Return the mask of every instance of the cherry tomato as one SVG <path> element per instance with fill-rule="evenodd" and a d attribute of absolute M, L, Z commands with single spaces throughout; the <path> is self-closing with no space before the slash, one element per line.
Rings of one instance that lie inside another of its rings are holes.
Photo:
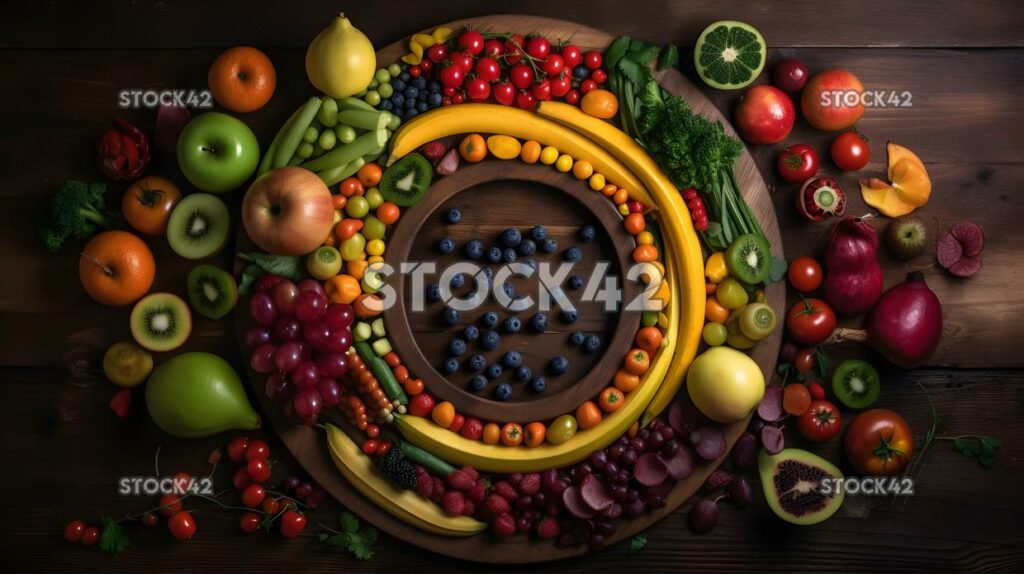
<path fill-rule="evenodd" d="M 411 77 L 419 77 L 422 73 L 422 69 L 418 66 L 411 66 L 408 71 Z"/>
<path fill-rule="evenodd" d="M 501 83 L 495 84 L 492 91 L 494 98 L 499 104 L 506 105 L 511 105 L 515 100 L 516 90 L 510 83 L 502 82 Z"/>
<path fill-rule="evenodd" d="M 585 53 L 583 57 L 583 62 L 586 67 L 592 70 L 599 68 L 604 61 L 600 52 L 592 50 Z"/>
<path fill-rule="evenodd" d="M 270 497 L 266 497 L 261 506 L 262 510 L 266 513 L 272 515 L 276 515 L 280 510 L 280 500 Z"/>
<path fill-rule="evenodd" d="M 550 78 L 556 78 L 565 68 L 564 59 L 558 54 L 550 54 L 544 63 L 543 68 L 545 74 Z"/>
<path fill-rule="evenodd" d="M 265 490 L 259 484 L 251 484 L 242 493 L 241 500 L 244 505 L 252 508 L 256 508 L 260 506 L 266 496 Z"/>
<path fill-rule="evenodd" d="M 436 63 L 442 62 L 448 55 L 447 45 L 439 43 L 431 46 L 424 51 L 424 55 L 432 61 Z"/>
<path fill-rule="evenodd" d="M 240 518 L 240 527 L 243 532 L 250 533 L 256 532 L 259 528 L 263 520 L 261 516 L 254 512 L 247 512 Z"/>
<path fill-rule="evenodd" d="M 182 509 L 182 504 L 178 496 L 170 494 L 167 494 L 160 497 L 158 501 L 159 512 L 165 516 L 171 516 Z"/>
<path fill-rule="evenodd" d="M 504 54 L 505 52 L 505 46 L 501 41 L 494 39 L 489 39 L 484 42 L 483 49 L 484 56 L 494 59 Z"/>
<path fill-rule="evenodd" d="M 474 101 L 484 101 L 491 95 L 491 87 L 488 82 L 478 77 L 468 80 L 465 85 L 466 94 L 469 100 Z"/>
<path fill-rule="evenodd" d="M 245 454 L 249 443 L 247 438 L 243 436 L 235 437 L 228 445 L 227 448 L 228 455 L 231 460 L 235 462 L 240 462 L 245 460 Z"/>
<path fill-rule="evenodd" d="M 93 546 L 98 542 L 100 535 L 99 529 L 94 526 L 89 526 L 83 530 L 80 541 L 85 546 Z"/>
<path fill-rule="evenodd" d="M 296 538 L 305 528 L 307 520 L 305 515 L 299 512 L 292 510 L 288 510 L 280 517 L 280 533 L 286 538 Z"/>
<path fill-rule="evenodd" d="M 854 130 L 840 134 L 831 144 L 830 153 L 834 163 L 841 169 L 845 171 L 857 171 L 866 166 L 870 158 L 870 147 L 866 139 Z"/>
<path fill-rule="evenodd" d="M 575 105 L 579 102 L 580 98 L 580 93 L 575 89 L 570 89 L 565 96 L 565 100 L 567 104 Z"/>
<path fill-rule="evenodd" d="M 795 144 L 786 148 L 780 155 L 777 162 L 777 168 L 782 179 L 791 183 L 801 183 L 817 174 L 819 167 L 819 157 L 813 148 L 804 144 Z"/>
<path fill-rule="evenodd" d="M 590 79 L 588 79 L 581 82 L 579 90 L 580 90 L 580 93 L 585 94 L 595 89 L 597 89 L 597 85 L 595 81 Z"/>
<path fill-rule="evenodd" d="M 484 46 L 484 39 L 481 33 L 475 30 L 468 30 L 459 35 L 457 43 L 466 53 L 475 56 L 483 50 Z"/>
<path fill-rule="evenodd" d="M 486 82 L 492 82 L 496 80 L 500 77 L 500 68 L 498 63 L 492 58 L 484 56 L 480 58 L 476 63 L 475 68 L 475 72 L 478 78 Z"/>
<path fill-rule="evenodd" d="M 816 400 L 824 399 L 825 395 L 825 392 L 824 388 L 821 384 L 819 379 L 812 379 L 808 384 L 808 389 L 812 398 Z"/>
<path fill-rule="evenodd" d="M 269 458 L 270 454 L 269 445 L 264 441 L 259 439 L 255 439 L 250 442 L 245 454 L 246 460 L 265 460 Z"/>
<path fill-rule="evenodd" d="M 551 79 L 551 94 L 555 97 L 564 97 L 569 91 L 571 89 L 572 83 L 571 77 L 566 73 L 562 73 Z"/>
<path fill-rule="evenodd" d="M 519 34 L 514 34 L 504 42 L 504 46 L 506 57 L 506 62 L 511 65 L 518 63 L 522 59 L 525 40 L 523 36 Z"/>
<path fill-rule="evenodd" d="M 460 66 L 453 64 L 446 66 L 440 70 L 439 79 L 443 86 L 452 87 L 457 87 L 461 86 L 464 80 L 464 71 Z"/>
<path fill-rule="evenodd" d="M 523 89 L 528 89 L 535 79 L 535 75 L 532 68 L 525 64 L 517 64 L 510 69 L 508 73 L 509 79 L 516 88 Z"/>
<path fill-rule="evenodd" d="M 64 527 L 62 534 L 63 538 L 68 542 L 76 543 L 80 540 L 86 527 L 83 521 L 79 520 L 72 520 Z"/>
<path fill-rule="evenodd" d="M 862 475 L 899 475 L 908 465 L 914 449 L 914 442 L 911 430 L 905 419 L 891 410 L 873 409 L 859 414 L 849 424 L 844 437 L 844 449 L 851 465 Z"/>
<path fill-rule="evenodd" d="M 252 484 L 253 480 L 248 473 L 245 466 L 237 467 L 232 479 L 232 484 L 236 490 L 241 491 L 245 489 L 248 485 Z"/>
<path fill-rule="evenodd" d="M 524 90 L 520 90 L 516 96 L 516 106 L 522 109 L 532 109 L 536 102 L 536 100 L 530 92 Z"/>
<path fill-rule="evenodd" d="M 171 212 L 181 198 L 181 192 L 174 183 L 164 178 L 156 176 L 143 176 L 129 187 L 123 196 L 122 211 L 126 221 L 134 228 L 140 232 L 152 235 L 157 235 L 165 233 Z"/>
<path fill-rule="evenodd" d="M 364 454 L 370 455 L 374 454 L 378 446 L 378 440 L 372 438 L 368 438 L 362 445 L 361 449 Z"/>
<path fill-rule="evenodd" d="M 465 74 L 468 74 L 473 71 L 474 65 L 473 59 L 467 54 L 460 52 L 452 53 L 449 58 L 452 62 L 454 64 L 460 67 Z"/>
<path fill-rule="evenodd" d="M 839 433 L 841 426 L 841 417 L 837 408 L 831 403 L 825 400 L 817 400 L 812 402 L 807 411 L 797 418 L 797 425 L 800 432 L 803 437 L 813 442 L 820 442 L 828 440 L 834 437 Z"/>
<path fill-rule="evenodd" d="M 796 352 L 793 362 L 795 369 L 800 373 L 807 373 L 814 369 L 816 364 L 815 349 L 813 348 L 805 348 Z"/>
<path fill-rule="evenodd" d="M 246 466 L 246 471 L 254 483 L 262 483 L 269 479 L 271 474 L 271 470 L 269 465 L 266 460 L 256 459 L 249 460 Z"/>
<path fill-rule="evenodd" d="M 590 78 L 598 84 L 603 84 L 607 79 L 607 72 L 600 68 L 593 71 Z"/>
<path fill-rule="evenodd" d="M 582 54 L 579 48 L 572 44 L 568 44 L 562 47 L 561 53 L 565 66 L 570 69 L 574 68 L 582 62 Z"/>
<path fill-rule="evenodd" d="M 159 521 L 159 517 L 154 513 L 150 512 L 151 513 L 147 513 L 141 517 L 141 522 L 146 526 L 151 527 L 156 525 Z"/>
<path fill-rule="evenodd" d="M 813 258 L 806 256 L 800 256 L 793 260 L 788 267 L 787 276 L 791 285 L 798 291 L 802 293 L 808 293 L 813 291 L 819 287 L 823 279 L 823 272 L 819 263 Z"/>
<path fill-rule="evenodd" d="M 171 534 L 176 540 L 183 541 L 191 539 L 194 535 L 196 531 L 196 525 L 190 513 L 186 511 L 181 511 L 174 514 L 167 522 L 168 528 Z"/>
<path fill-rule="evenodd" d="M 550 52 L 550 43 L 546 38 L 539 36 L 531 36 L 526 39 L 524 48 L 527 54 L 536 59 L 541 60 L 545 60 L 548 56 Z"/>
<path fill-rule="evenodd" d="M 464 103 L 464 95 L 461 93 L 457 93 L 453 95 L 451 100 L 453 104 L 459 104 Z"/>
<path fill-rule="evenodd" d="M 817 345 L 829 337 L 836 328 L 836 318 L 834 312 L 824 301 L 812 298 L 803 300 L 793 305 L 787 314 L 786 323 L 787 328 L 794 339 L 806 345 Z"/>
<path fill-rule="evenodd" d="M 551 99 L 552 92 L 551 83 L 548 79 L 545 79 L 540 82 L 532 85 L 531 93 L 536 100 L 545 101 Z"/>

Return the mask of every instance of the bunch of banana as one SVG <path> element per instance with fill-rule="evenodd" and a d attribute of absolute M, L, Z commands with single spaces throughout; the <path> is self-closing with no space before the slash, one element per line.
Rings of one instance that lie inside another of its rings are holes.
<path fill-rule="evenodd" d="M 453 33 L 452 28 L 442 27 L 438 27 L 430 34 L 416 33 L 410 39 L 409 44 L 410 52 L 401 57 L 402 61 L 411 65 L 417 65 L 421 63 L 424 55 L 424 52 L 433 45 L 446 42 Z"/>
<path fill-rule="evenodd" d="M 337 467 L 349 483 L 378 506 L 411 525 L 429 532 L 443 536 L 462 537 L 471 536 L 486 529 L 487 524 L 466 516 L 454 517 L 446 515 L 440 506 L 412 491 L 399 488 L 380 472 L 373 463 L 341 429 L 328 423 L 326 429 L 330 452 Z"/>

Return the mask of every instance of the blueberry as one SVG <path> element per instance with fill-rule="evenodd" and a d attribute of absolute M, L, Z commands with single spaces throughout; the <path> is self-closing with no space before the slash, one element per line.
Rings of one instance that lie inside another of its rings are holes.
<path fill-rule="evenodd" d="M 449 347 L 449 352 L 454 356 L 459 356 L 466 352 L 467 348 L 466 341 L 460 338 L 455 338 L 450 342 Z"/>
<path fill-rule="evenodd" d="M 532 372 L 530 368 L 525 365 L 521 365 L 516 369 L 515 376 L 517 380 L 522 381 L 528 381 L 532 376 Z"/>
<path fill-rule="evenodd" d="M 489 331 L 484 333 L 480 343 L 481 347 L 486 350 L 492 350 L 500 346 L 500 335 L 494 331 Z"/>
<path fill-rule="evenodd" d="M 546 314 L 541 312 L 538 312 L 531 318 L 530 323 L 530 329 L 535 332 L 541 333 L 545 331 L 547 327 L 548 323 L 548 318 Z"/>
<path fill-rule="evenodd" d="M 601 339 L 596 335 L 589 335 L 586 339 L 583 345 L 584 350 L 588 353 L 594 354 L 600 349 L 601 345 Z"/>
<path fill-rule="evenodd" d="M 403 95 L 408 99 L 416 99 L 419 94 L 418 88 L 414 85 L 406 87 L 403 91 Z"/>
<path fill-rule="evenodd" d="M 476 340 L 479 336 L 479 329 L 474 325 L 468 325 L 464 330 L 462 336 L 467 342 L 472 342 Z"/>
<path fill-rule="evenodd" d="M 460 210 L 456 208 L 453 208 L 448 210 L 445 214 L 445 221 L 450 224 L 459 224 L 462 218 L 462 214 Z M 467 245 L 468 248 L 468 242 Z"/>
<path fill-rule="evenodd" d="M 412 80 L 412 85 L 421 90 L 427 89 L 427 84 L 426 80 L 423 76 L 419 76 Z"/>
<path fill-rule="evenodd" d="M 391 83 L 393 89 L 395 93 L 400 93 L 405 90 L 407 86 L 406 82 L 410 81 L 407 74 L 403 73 L 400 77 Z M 403 76 L 407 77 L 403 81 Z"/>
<path fill-rule="evenodd" d="M 503 369 L 500 363 L 492 363 L 486 367 L 485 373 L 488 378 L 493 380 L 501 376 Z"/>
<path fill-rule="evenodd" d="M 530 384 L 531 390 L 537 393 L 543 393 L 546 389 L 546 378 L 538 376 L 532 379 Z"/>
<path fill-rule="evenodd" d="M 443 318 L 446 324 L 453 326 L 459 323 L 461 319 L 461 312 L 457 310 L 447 306 L 443 312 Z"/>
<path fill-rule="evenodd" d="M 492 312 L 487 312 L 483 315 L 481 320 L 483 325 L 488 328 L 497 325 L 499 318 L 496 312 L 490 311 Z"/>
<path fill-rule="evenodd" d="M 420 101 L 416 106 L 416 110 L 419 112 L 424 112 L 428 111 L 429 107 L 426 101 Z"/>
<path fill-rule="evenodd" d="M 405 101 L 404 96 L 400 93 L 396 93 L 392 96 L 391 100 L 393 104 L 396 109 L 400 109 L 403 105 Z"/>
<path fill-rule="evenodd" d="M 472 391 L 477 392 L 481 391 L 485 389 L 488 383 L 488 379 L 481 375 L 476 375 L 471 378 L 469 382 L 469 386 Z"/>
<path fill-rule="evenodd" d="M 556 252 L 558 248 L 558 244 L 556 240 L 552 238 L 548 238 L 543 240 L 540 246 L 543 251 L 547 253 L 552 253 Z"/>
<path fill-rule="evenodd" d="M 533 239 L 538 242 L 542 241 L 547 238 L 547 232 L 545 227 L 537 225 L 531 228 L 530 234 Z"/>
<path fill-rule="evenodd" d="M 477 240 L 469 240 L 465 246 L 465 252 L 467 257 L 474 260 L 479 260 L 483 255 L 483 245 L 481 241 Z"/>
<path fill-rule="evenodd" d="M 588 224 L 581 227 L 578 233 L 579 239 L 584 242 L 590 242 L 596 240 L 596 231 L 593 226 Z"/>
<path fill-rule="evenodd" d="M 415 98 L 411 98 L 407 96 L 404 102 L 403 107 L 408 111 L 414 111 L 417 102 Z"/>
<path fill-rule="evenodd" d="M 571 247 L 564 251 L 563 257 L 566 261 L 571 262 L 579 262 L 582 258 L 582 253 L 580 249 L 576 247 Z"/>
<path fill-rule="evenodd" d="M 403 70 L 398 77 L 396 81 L 392 82 L 393 85 L 398 81 L 405 83 L 409 82 L 411 80 L 411 76 L 407 71 Z M 398 89 L 396 85 L 395 89 Z M 404 89 L 404 84 L 403 87 Z"/>
<path fill-rule="evenodd" d="M 447 254 L 452 252 L 455 248 L 455 244 L 454 240 L 450 237 L 445 237 L 438 241 L 437 247 L 439 252 L 443 254 Z"/>
<path fill-rule="evenodd" d="M 459 289 L 465 285 L 466 279 L 464 274 L 458 274 L 453 276 L 450 284 L 451 288 L 455 289 Z"/>
<path fill-rule="evenodd" d="M 504 356 L 502 361 L 505 366 L 509 368 L 517 368 L 522 365 L 522 358 L 521 354 L 517 351 L 507 351 Z"/>
<path fill-rule="evenodd" d="M 503 291 L 505 295 L 511 299 L 515 299 L 515 290 L 514 286 L 510 283 L 506 282 L 502 286 Z"/>
<path fill-rule="evenodd" d="M 529 267 L 535 270 L 537 269 L 537 262 L 535 259 L 531 258 L 523 259 L 523 263 Z"/>
<path fill-rule="evenodd" d="M 428 301 L 433 302 L 437 302 L 441 300 L 441 293 L 439 284 L 433 283 L 427 287 L 426 293 Z"/>
<path fill-rule="evenodd" d="M 380 108 L 384 110 L 388 110 L 389 111 L 393 109 L 393 103 L 389 100 L 383 100 L 380 104 Z"/>
<path fill-rule="evenodd" d="M 443 369 L 446 374 L 452 374 L 458 371 L 460 367 L 460 364 L 458 360 L 454 358 L 450 358 L 445 361 L 443 365 Z"/>
<path fill-rule="evenodd" d="M 486 267 L 482 269 L 482 273 L 486 276 L 488 280 L 493 280 L 494 273 L 493 269 L 489 267 Z"/>
<path fill-rule="evenodd" d="M 584 65 L 578 65 L 573 71 L 573 78 L 577 80 L 584 80 L 588 78 L 590 74 L 590 70 Z"/>
<path fill-rule="evenodd" d="M 468 369 L 472 372 L 479 373 L 484 369 L 486 365 L 486 361 L 485 357 L 481 354 L 473 354 L 468 360 L 466 364 Z"/>
<path fill-rule="evenodd" d="M 570 310 L 562 310 L 560 315 L 563 322 L 570 324 L 576 322 L 579 318 L 579 312 L 576 310 L 568 311 Z"/>
<path fill-rule="evenodd" d="M 439 93 L 431 93 L 428 98 L 428 102 L 431 107 L 436 107 L 441 105 L 443 101 L 443 96 Z"/>
<path fill-rule="evenodd" d="M 427 89 L 432 92 L 441 92 L 442 88 L 441 84 L 439 82 L 435 81 L 430 81 Z"/>
<path fill-rule="evenodd" d="M 503 254 L 501 248 L 495 246 L 488 249 L 486 254 L 487 260 L 493 263 L 499 263 L 502 259 Z"/>
<path fill-rule="evenodd" d="M 521 327 L 521 320 L 517 317 L 513 316 L 509 317 L 505 320 L 503 325 L 506 332 L 510 333 L 516 333 L 520 331 Z"/>
<path fill-rule="evenodd" d="M 428 92 L 425 90 L 421 90 L 418 94 L 417 98 L 420 102 L 425 104 L 427 100 L 428 96 Z"/>
<path fill-rule="evenodd" d="M 503 245 L 510 248 L 516 248 L 520 243 L 522 238 L 518 229 L 512 228 L 506 228 L 502 234 L 501 239 Z"/>
<path fill-rule="evenodd" d="M 509 399 L 512 394 L 512 390 L 511 386 L 507 383 L 502 383 L 496 386 L 495 395 L 498 400 L 504 401 Z"/>
<path fill-rule="evenodd" d="M 505 248 L 502 253 L 502 261 L 505 263 L 511 263 L 515 262 L 517 258 L 517 254 L 514 248 Z"/>
<path fill-rule="evenodd" d="M 537 249 L 535 241 L 531 239 L 523 239 L 518 247 L 518 252 L 522 255 L 526 256 L 530 256 L 535 254 Z"/>
<path fill-rule="evenodd" d="M 561 375 L 566 373 L 569 368 L 569 360 L 565 357 L 560 355 L 553 358 L 548 365 L 549 371 L 554 375 Z"/>
<path fill-rule="evenodd" d="M 586 336 L 585 334 L 579 331 L 575 331 L 569 336 L 569 341 L 572 346 L 580 346 L 585 342 Z"/>
<path fill-rule="evenodd" d="M 582 277 L 578 275 L 574 275 L 569 278 L 569 288 L 572 290 L 578 290 L 584 286 L 584 281 Z"/>

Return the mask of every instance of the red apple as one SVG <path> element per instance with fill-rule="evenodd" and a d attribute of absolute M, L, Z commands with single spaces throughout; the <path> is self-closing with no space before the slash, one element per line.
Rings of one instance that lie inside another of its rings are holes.
<path fill-rule="evenodd" d="M 844 130 L 854 125 L 864 113 L 863 96 L 864 88 L 859 79 L 847 70 L 831 69 L 822 72 L 811 78 L 803 90 L 801 98 L 802 113 L 809 124 L 820 130 L 827 131 Z"/>
<path fill-rule="evenodd" d="M 792 101 L 787 94 L 777 88 L 767 85 L 759 85 L 751 88 L 742 96 L 735 113 L 736 127 L 743 139 L 753 144 L 775 144 L 785 139 L 793 127 L 795 119 L 795 109 Z"/>
<path fill-rule="evenodd" d="M 331 231 L 334 212 L 330 191 L 321 179 L 309 170 L 290 166 L 276 169 L 261 176 L 252 183 L 243 200 L 242 209 L 243 222 L 246 232 L 259 247 L 268 253 L 284 255 L 300 255 L 308 253 L 320 246 Z"/>

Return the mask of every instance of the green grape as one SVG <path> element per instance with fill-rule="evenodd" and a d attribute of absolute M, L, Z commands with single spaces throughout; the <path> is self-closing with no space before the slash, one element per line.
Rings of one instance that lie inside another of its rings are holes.
<path fill-rule="evenodd" d="M 715 322 L 708 322 L 703 329 L 703 340 L 710 346 L 719 346 L 725 343 L 728 333 L 726 326 L 721 323 Z"/>
<path fill-rule="evenodd" d="M 344 144 L 351 143 L 357 136 L 355 129 L 350 126 L 342 124 L 338 124 L 335 128 L 335 132 L 337 136 L 338 141 Z"/>
<path fill-rule="evenodd" d="M 723 306 L 729 309 L 735 310 L 747 304 L 748 300 L 748 294 L 741 284 L 734 278 L 728 277 L 720 282 L 716 291 L 716 297 Z"/>
<path fill-rule="evenodd" d="M 372 187 L 367 189 L 364 196 L 369 205 L 370 209 L 375 209 L 381 205 L 385 200 L 378 187 Z"/>
<path fill-rule="evenodd" d="M 389 122 L 387 126 L 387 129 L 394 131 L 398 129 L 401 124 L 401 118 L 397 115 L 388 111 L 389 117 Z"/>
<path fill-rule="evenodd" d="M 339 248 L 343 260 L 348 261 L 357 261 L 365 256 L 364 249 L 365 249 L 366 239 L 361 233 L 357 232 L 350 238 L 342 242 Z"/>
<path fill-rule="evenodd" d="M 391 77 L 394 78 L 398 77 L 401 73 L 401 66 L 397 63 L 393 63 L 386 69 Z"/>
<path fill-rule="evenodd" d="M 299 157 L 303 159 L 307 159 L 311 157 L 314 152 L 314 148 L 312 144 L 308 142 L 302 142 L 298 147 L 295 153 Z"/>
<path fill-rule="evenodd" d="M 393 86 L 389 83 L 382 83 L 378 88 L 378 92 L 381 98 L 385 99 L 389 98 L 393 95 L 394 91 Z"/>
<path fill-rule="evenodd" d="M 367 90 L 372 90 L 377 88 L 379 84 L 379 83 L 376 78 L 375 78 L 370 81 L 370 82 L 367 87 Z"/>
<path fill-rule="evenodd" d="M 374 79 L 376 79 L 378 83 L 382 84 L 387 82 L 390 80 L 391 76 L 386 69 L 380 68 L 382 69 L 377 69 L 375 74 Z"/>
<path fill-rule="evenodd" d="M 335 132 L 332 130 L 324 130 L 321 134 L 318 141 L 319 147 L 324 150 L 330 150 L 334 148 L 337 142 L 337 138 Z"/>
<path fill-rule="evenodd" d="M 325 97 L 316 117 L 324 127 L 334 127 L 337 123 L 337 119 L 338 107 L 337 102 L 333 98 Z"/>
<path fill-rule="evenodd" d="M 364 220 L 364 225 L 362 232 L 367 239 L 384 239 L 386 232 L 386 225 L 374 216 L 372 215 L 368 215 Z"/>
<path fill-rule="evenodd" d="M 381 98 L 380 93 L 376 90 L 369 90 L 363 99 L 372 106 L 376 106 L 380 104 Z"/>
<path fill-rule="evenodd" d="M 646 327 L 647 326 L 653 326 L 657 324 L 658 320 L 658 313 L 651 311 L 644 311 L 641 315 L 641 324 Z"/>
<path fill-rule="evenodd" d="M 315 127 L 311 126 L 305 130 L 303 137 L 303 141 L 308 143 L 312 143 L 316 141 L 319 136 L 319 131 Z"/>
<path fill-rule="evenodd" d="M 348 199 L 346 206 L 346 211 L 349 216 L 355 218 L 362 218 L 368 214 L 370 207 L 366 198 L 361 196 L 354 196 Z"/>

